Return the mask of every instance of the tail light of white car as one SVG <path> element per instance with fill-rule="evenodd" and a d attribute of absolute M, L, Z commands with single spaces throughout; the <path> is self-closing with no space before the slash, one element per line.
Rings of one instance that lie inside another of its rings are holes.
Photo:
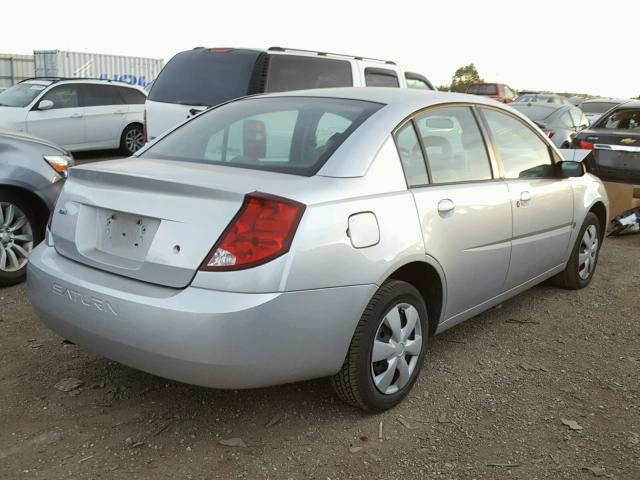
<path fill-rule="evenodd" d="M 201 270 L 208 271 L 224 271 L 245 269 L 263 264 L 276 258 L 288 252 L 306 206 L 296 201 L 264 193 L 257 192 L 246 195 L 240 209 L 223 233 L 201 266 Z"/>

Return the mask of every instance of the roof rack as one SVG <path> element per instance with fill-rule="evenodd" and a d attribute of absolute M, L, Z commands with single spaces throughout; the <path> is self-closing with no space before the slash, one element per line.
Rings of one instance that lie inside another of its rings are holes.
<path fill-rule="evenodd" d="M 107 79 L 103 79 L 94 77 L 65 77 L 43 76 L 38 77 L 34 77 L 26 78 L 17 83 L 21 83 L 32 80 L 41 80 L 50 81 L 54 83 L 61 81 L 76 80 L 92 80 L 97 81 L 112 82 L 123 83 L 129 85 L 128 83 L 120 80 Z"/>
<path fill-rule="evenodd" d="M 291 52 L 311 53 L 320 56 L 331 56 L 355 59 L 356 60 L 364 60 L 380 62 L 391 65 L 396 65 L 396 63 L 392 61 L 360 56 L 317 51 L 311 50 L 299 49 L 282 47 L 274 46 L 267 49 L 268 51 Z"/>

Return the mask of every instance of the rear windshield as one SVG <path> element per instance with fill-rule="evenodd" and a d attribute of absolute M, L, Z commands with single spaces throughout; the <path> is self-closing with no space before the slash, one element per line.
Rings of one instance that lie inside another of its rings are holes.
<path fill-rule="evenodd" d="M 593 113 L 600 114 L 605 112 L 617 105 L 619 103 L 605 102 L 583 102 L 580 106 L 584 113 Z"/>
<path fill-rule="evenodd" d="M 473 84 L 468 87 L 467 93 L 471 94 L 482 95 L 497 95 L 497 84 Z"/>
<path fill-rule="evenodd" d="M 154 82 L 148 97 L 151 101 L 202 106 L 214 106 L 229 100 L 242 97 L 247 95 L 254 68 L 260 52 L 252 50 L 236 49 L 196 49 L 182 52 L 174 56 L 162 70 Z"/>
<path fill-rule="evenodd" d="M 622 130 L 633 130 L 640 133 L 640 110 L 638 109 L 622 108 L 615 111 L 598 121 L 594 126 L 594 128 L 600 128 Z"/>
<path fill-rule="evenodd" d="M 224 105 L 200 115 L 157 142 L 139 156 L 160 159 L 196 162 L 308 176 L 315 174 L 345 139 L 382 105 L 377 103 L 355 100 L 312 97 L 273 97 L 244 99 Z"/>
<path fill-rule="evenodd" d="M 22 83 L 15 85 L 0 93 L 0 106 L 17 107 L 24 107 L 28 105 L 49 86 L 47 84 L 37 83 L 29 83 Z"/>
<path fill-rule="evenodd" d="M 544 121 L 558 110 L 555 108 L 550 108 L 542 106 L 538 106 L 525 104 L 519 104 L 514 102 L 510 106 L 523 114 L 533 121 Z"/>

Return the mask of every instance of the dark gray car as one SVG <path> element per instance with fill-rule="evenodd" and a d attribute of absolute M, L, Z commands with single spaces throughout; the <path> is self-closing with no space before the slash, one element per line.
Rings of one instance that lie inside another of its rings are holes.
<path fill-rule="evenodd" d="M 527 103 L 515 102 L 510 105 L 526 116 L 542 129 L 545 133 L 558 148 L 569 148 L 575 135 L 588 126 L 589 122 L 581 109 L 570 104 L 536 103 Z"/>
<path fill-rule="evenodd" d="M 6 286 L 21 282 L 25 276 L 28 256 L 35 246 L 43 239 L 47 220 L 63 184 L 69 166 L 73 164 L 73 159 L 69 152 L 47 141 L 17 133 L 0 131 L 0 286 Z"/>

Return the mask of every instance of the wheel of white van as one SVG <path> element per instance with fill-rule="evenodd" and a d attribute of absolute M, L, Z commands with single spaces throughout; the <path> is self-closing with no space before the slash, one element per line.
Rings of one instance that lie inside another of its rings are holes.
<path fill-rule="evenodd" d="M 596 268 L 602 239 L 600 222 L 597 216 L 593 213 L 589 211 L 578 234 L 577 239 L 566 267 L 564 271 L 557 275 L 554 279 L 555 283 L 562 288 L 573 289 L 581 289 L 586 287 L 592 279 Z"/>
<path fill-rule="evenodd" d="M 123 154 L 128 156 L 132 155 L 145 144 L 144 137 L 144 133 L 142 125 L 136 124 L 131 124 L 122 133 L 120 144 L 120 149 Z"/>
<path fill-rule="evenodd" d="M 375 412 L 389 409 L 401 402 L 411 389 L 421 369 L 427 348 L 428 332 L 428 323 L 427 310 L 421 295 L 412 285 L 403 281 L 391 280 L 382 285 L 370 301 L 357 326 L 350 345 L 348 353 L 341 370 L 330 380 L 336 393 L 343 401 L 367 411 Z"/>
<path fill-rule="evenodd" d="M 44 232 L 41 217 L 29 202 L 12 192 L 0 191 L 0 286 L 9 286 L 19 283 L 24 280 L 29 255 L 35 246 L 42 240 Z"/>

